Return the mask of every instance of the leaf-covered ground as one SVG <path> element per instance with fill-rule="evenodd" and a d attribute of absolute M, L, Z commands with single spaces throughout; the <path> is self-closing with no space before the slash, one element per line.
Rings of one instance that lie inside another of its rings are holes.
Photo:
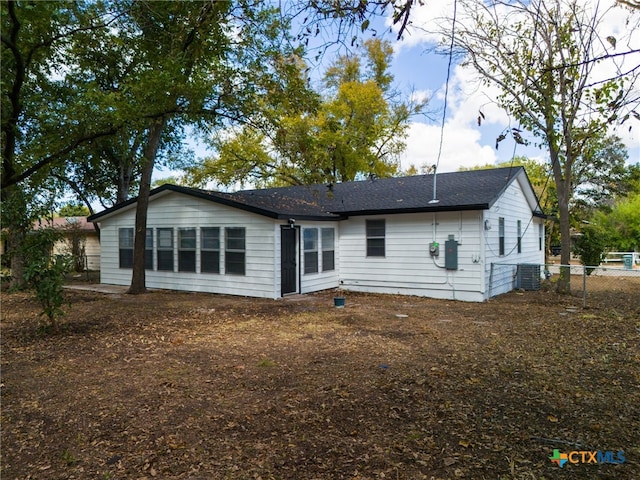
<path fill-rule="evenodd" d="M 446 479 L 457 478 L 482 479 L 640 479 L 640 281 L 626 278 L 599 293 L 590 293 L 588 310 L 581 308 L 580 298 L 541 292 L 514 292 L 481 304 L 430 300 L 416 297 L 346 294 L 347 307 L 334 309 L 331 292 L 279 301 L 157 291 L 143 296 L 68 291 L 71 302 L 61 335 L 46 335 L 38 327 L 38 307 L 27 293 L 2 294 L 2 479 Z M 623 464 L 569 463 L 560 468 L 548 459 L 556 448 L 561 454 L 573 451 L 625 451 Z"/>

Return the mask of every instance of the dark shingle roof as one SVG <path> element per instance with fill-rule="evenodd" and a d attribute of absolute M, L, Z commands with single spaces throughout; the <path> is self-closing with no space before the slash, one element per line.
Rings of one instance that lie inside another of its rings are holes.
<path fill-rule="evenodd" d="M 475 210 L 488 209 L 516 177 L 524 173 L 523 167 L 513 167 L 437 174 L 437 202 L 432 203 L 434 186 L 433 175 L 427 175 L 374 179 L 362 181 L 339 183 L 331 186 L 323 185 L 298 186 L 241 191 L 233 193 L 216 192 L 169 185 L 164 185 L 151 192 L 152 196 L 166 190 L 176 191 L 275 218 L 324 219 L 338 219 L 353 215 L 439 211 Z M 93 221 L 126 204 L 122 204 L 89 218 Z M 125 203 L 133 203 L 135 199 Z"/>

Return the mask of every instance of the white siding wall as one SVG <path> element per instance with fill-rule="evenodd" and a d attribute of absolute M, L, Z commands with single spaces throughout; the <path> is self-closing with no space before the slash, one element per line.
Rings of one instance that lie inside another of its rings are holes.
<path fill-rule="evenodd" d="M 100 243 L 97 234 L 93 234 L 91 235 L 87 235 L 85 247 L 85 253 L 87 257 L 87 268 L 91 270 L 98 270 L 100 265 Z"/>
<path fill-rule="evenodd" d="M 470 301 L 480 301 L 484 299 L 483 283 L 482 246 L 479 234 L 483 213 L 479 211 L 464 212 L 452 212 L 409 214 L 381 216 L 353 217 L 340 224 L 340 281 L 345 289 L 374 292 L 407 294 Z M 366 219 L 385 219 L 385 257 L 366 257 Z M 450 234 L 458 241 L 458 270 L 445 270 L 445 243 Z M 436 259 L 429 255 L 429 244 L 434 240 L 440 243 L 440 255 Z"/>
<path fill-rule="evenodd" d="M 146 285 L 150 288 L 211 292 L 226 294 L 273 298 L 278 297 L 280 285 L 275 283 L 274 251 L 275 247 L 274 220 L 258 215 L 177 193 L 172 193 L 152 200 L 149 206 L 147 228 L 174 228 L 174 272 L 146 270 Z M 199 273 L 200 263 L 200 227 L 220 227 L 220 269 L 224 273 L 224 227 L 244 227 L 246 232 L 245 275 Z M 131 269 L 120 269 L 118 251 L 118 228 L 133 227 L 135 222 L 135 208 L 130 208 L 101 222 L 101 283 L 127 285 L 131 282 Z M 196 262 L 196 272 L 178 272 L 177 243 L 178 239 L 177 228 L 197 227 Z M 157 267 L 157 259 L 154 254 L 154 263 Z M 155 244 L 157 247 L 157 232 Z"/>
<path fill-rule="evenodd" d="M 484 217 L 489 223 L 492 229 L 483 231 L 486 256 L 485 270 L 486 292 L 485 298 L 508 292 L 515 287 L 515 277 L 518 264 L 544 264 L 544 239 L 541 250 L 539 244 L 539 225 L 545 223 L 542 219 L 533 217 L 531 210 L 518 181 L 514 181 L 490 210 L 484 212 Z M 499 217 L 504 217 L 505 232 L 504 255 L 499 254 Z M 517 223 L 520 219 L 522 236 L 520 254 L 517 248 Z M 492 273 L 492 263 L 494 264 Z"/>
<path fill-rule="evenodd" d="M 90 270 L 99 270 L 100 266 L 100 243 L 96 232 L 84 232 L 82 238 L 84 242 L 84 246 L 87 263 L 86 267 Z M 64 239 L 55 243 L 53 249 L 54 254 L 70 254 L 72 246 L 71 243 L 71 238 L 67 235 Z"/>

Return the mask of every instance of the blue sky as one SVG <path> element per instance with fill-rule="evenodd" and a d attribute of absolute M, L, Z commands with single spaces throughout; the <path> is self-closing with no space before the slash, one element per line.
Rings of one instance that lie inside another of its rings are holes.
<path fill-rule="evenodd" d="M 428 0 L 424 6 L 416 6 L 412 12 L 412 26 L 403 40 L 397 41 L 393 32 L 389 32 L 390 20 L 386 19 L 386 33 L 381 37 L 391 41 L 395 51 L 394 59 L 391 68 L 397 87 L 408 96 L 411 91 L 419 95 L 425 95 L 430 99 L 428 107 L 431 116 L 414 118 L 411 124 L 405 153 L 400 157 L 403 170 L 414 164 L 417 168 L 434 165 L 438 158 L 440 138 L 442 132 L 442 148 L 438 168 L 439 172 L 455 171 L 460 168 L 509 161 L 515 154 L 546 161 L 546 152 L 536 147 L 516 145 L 510 137 L 500 143 L 499 150 L 495 148 L 496 139 L 506 128 L 519 126 L 492 102 L 498 92 L 481 86 L 477 75 L 473 70 L 453 64 L 451 72 L 444 132 L 441 128 L 448 57 L 431 53 L 436 37 L 425 32 L 420 26 L 433 26 L 439 17 L 450 16 L 453 0 Z M 629 155 L 629 163 L 640 163 L 640 122 L 628 123 L 615 132 L 626 144 Z M 605 34 L 621 38 L 628 11 L 617 8 L 610 11 L 604 24 Z M 640 50 L 640 31 L 636 30 L 629 46 Z M 628 63 L 640 64 L 640 53 L 627 59 Z M 200 157 L 209 154 L 203 147 L 196 147 L 196 154 Z M 476 124 L 480 109 L 485 116 L 481 127 Z M 614 0 L 599 0 L 603 8 L 614 4 Z M 378 19 L 380 26 L 378 32 L 383 33 L 385 19 Z M 158 172 L 157 178 L 168 176 L 172 172 Z M 592 4 L 598 0 L 584 0 Z M 628 132 L 629 124 L 634 127 Z"/>

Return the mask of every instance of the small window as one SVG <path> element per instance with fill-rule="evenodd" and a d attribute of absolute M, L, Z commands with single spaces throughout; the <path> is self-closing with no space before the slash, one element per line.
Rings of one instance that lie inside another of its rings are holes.
<path fill-rule="evenodd" d="M 220 227 L 207 227 L 201 229 L 201 273 L 220 273 Z"/>
<path fill-rule="evenodd" d="M 134 228 L 119 228 L 118 232 L 119 234 L 119 268 L 133 268 L 133 257 L 134 235 Z"/>
<path fill-rule="evenodd" d="M 522 253 L 522 229 L 521 220 L 517 220 L 517 251 L 518 253 Z"/>
<path fill-rule="evenodd" d="M 366 224 L 367 257 L 385 257 L 385 220 L 367 220 Z"/>
<path fill-rule="evenodd" d="M 178 270 L 184 272 L 196 272 L 196 232 L 195 228 L 180 228 L 178 231 Z"/>
<path fill-rule="evenodd" d="M 306 274 L 318 272 L 318 228 L 307 228 L 303 230 L 304 252 L 304 273 Z"/>
<path fill-rule="evenodd" d="M 503 217 L 499 217 L 499 255 L 502 255 L 501 256 L 505 254 L 505 222 Z"/>
<path fill-rule="evenodd" d="M 231 228 L 225 228 L 225 235 L 226 241 L 225 250 L 225 273 L 230 274 L 245 275 L 245 228 L 241 227 L 235 227 Z"/>
<path fill-rule="evenodd" d="M 321 232 L 322 236 L 322 271 L 330 271 L 335 269 L 335 228 L 322 228 Z"/>
<path fill-rule="evenodd" d="M 543 249 L 543 236 L 544 238 L 543 231 L 543 224 L 539 224 L 538 226 L 539 242 L 539 251 L 542 251 Z"/>
<path fill-rule="evenodd" d="M 153 228 L 146 228 L 145 247 L 145 269 L 149 270 L 153 270 L 153 243 L 154 245 L 153 236 Z"/>
<path fill-rule="evenodd" d="M 164 271 L 173 271 L 173 228 L 158 228 L 157 231 L 157 269 Z"/>

